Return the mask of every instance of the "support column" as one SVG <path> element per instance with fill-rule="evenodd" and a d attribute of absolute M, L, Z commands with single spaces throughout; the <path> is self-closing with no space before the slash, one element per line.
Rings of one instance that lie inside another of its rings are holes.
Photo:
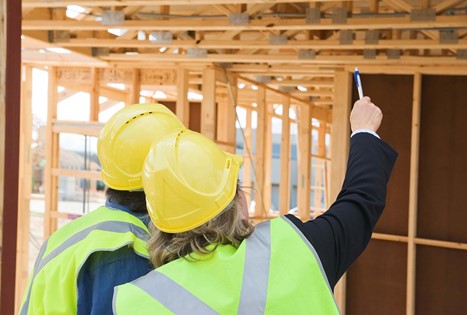
<path fill-rule="evenodd" d="M 45 210 L 44 215 L 44 239 L 48 238 L 57 228 L 58 197 L 58 178 L 56 175 L 52 175 L 52 169 L 58 167 L 59 161 L 59 138 L 58 134 L 53 132 L 52 124 L 57 118 L 57 88 L 56 67 L 49 67 L 48 76 L 48 112 L 46 132 L 46 163 L 44 171 Z"/>
<path fill-rule="evenodd" d="M 280 195 L 279 199 L 280 201 L 279 209 L 281 215 L 286 215 L 290 208 L 290 119 L 289 115 L 290 103 L 290 97 L 285 97 L 284 95 L 282 103 L 283 104 L 282 119 L 281 143 L 280 174 Z"/>
<path fill-rule="evenodd" d="M 265 87 L 259 86 L 257 93 L 257 118 L 256 141 L 255 168 L 255 217 L 260 217 L 267 213 L 266 211 L 263 198 L 264 186 L 264 171 L 265 149 L 266 119 L 267 120 L 266 91 Z"/>
<path fill-rule="evenodd" d="M 408 253 L 407 258 L 408 262 L 407 269 L 407 293 L 406 314 L 411 315 L 415 314 L 415 297 L 416 275 L 416 248 L 415 239 L 417 235 L 417 221 L 418 199 L 418 181 L 419 159 L 420 125 L 421 99 L 421 95 L 422 77 L 420 73 L 415 73 L 414 76 L 412 114 L 411 147 L 410 162 L 409 194 L 408 223 Z"/>
<path fill-rule="evenodd" d="M 310 199 L 311 177 L 311 111 L 310 106 L 304 105 L 300 105 L 298 119 L 298 155 L 297 159 L 298 165 L 297 192 L 298 214 L 302 221 L 310 220 Z"/>
<path fill-rule="evenodd" d="M 269 110 L 272 106 L 266 102 L 266 115 L 265 124 L 264 147 L 264 162 L 263 166 L 264 170 L 263 195 L 263 200 L 265 212 L 265 216 L 269 214 L 271 207 L 271 193 L 272 185 L 271 187 L 272 167 L 272 118 L 269 114 Z"/>
<path fill-rule="evenodd" d="M 244 143 L 243 156 L 244 160 L 243 171 L 243 187 L 251 187 L 252 185 L 251 177 L 252 167 L 252 136 L 251 117 L 252 113 L 251 109 L 247 108 L 246 111 L 246 125 L 243 131 L 244 133 Z M 250 208 L 251 200 L 251 188 L 249 192 L 250 193 L 246 193 L 247 204 Z"/>
<path fill-rule="evenodd" d="M 99 69 L 95 68 L 91 68 L 91 79 L 92 83 L 90 95 L 90 115 L 89 120 L 92 121 L 98 121 L 98 117 L 100 110 L 99 100 L 100 92 L 100 90 Z"/>
<path fill-rule="evenodd" d="M 343 71 L 335 73 L 335 86 L 340 87 L 334 91 L 334 101 L 332 114 L 333 118 L 331 145 L 332 159 L 331 182 L 331 203 L 335 200 L 342 186 L 343 180 L 345 176 L 350 140 L 350 124 L 349 120 L 350 114 L 352 89 L 351 91 L 352 77 L 352 73 Z M 342 314 L 345 314 L 345 283 L 346 279 L 344 275 L 335 287 L 334 294 L 338 305 Z"/>
<path fill-rule="evenodd" d="M 31 105 L 32 95 L 32 66 L 23 66 L 21 101 L 20 134 L 20 149 L 19 164 L 22 166 L 19 168 L 18 211 L 18 233 L 17 256 L 16 289 L 16 299 L 15 304 L 16 314 L 19 309 L 22 297 L 25 291 L 27 283 L 29 270 L 29 245 L 30 223 L 30 205 L 31 193 L 32 171 L 31 151 L 32 133 L 32 109 Z"/>
<path fill-rule="evenodd" d="M 176 110 L 176 114 L 178 117 L 187 128 L 189 128 L 189 121 L 190 111 L 188 98 L 189 74 L 188 70 L 180 68 L 177 71 L 177 91 Z"/>
<path fill-rule="evenodd" d="M 0 258 L 0 314 L 11 314 L 15 312 L 14 306 L 15 300 L 15 279 L 16 265 L 17 231 L 18 187 L 19 153 L 19 145 L 20 105 L 21 59 L 21 19 L 15 17 L 21 16 L 21 1 L 7 0 L 0 0 L 0 133 L 0 241 L 1 245 Z"/>
<path fill-rule="evenodd" d="M 217 140 L 220 146 L 226 151 L 231 153 L 235 153 L 236 149 L 236 106 L 237 96 L 236 77 L 227 84 L 231 84 L 228 88 L 228 92 L 226 96 L 219 100 L 217 110 Z"/>
<path fill-rule="evenodd" d="M 202 85 L 203 99 L 201 109 L 201 133 L 207 137 L 212 140 L 216 140 L 216 89 L 215 68 L 206 68 L 203 72 L 203 87 Z"/>
<path fill-rule="evenodd" d="M 140 96 L 140 92 L 141 88 L 140 83 L 140 70 L 138 69 L 134 69 L 132 80 L 132 83 L 130 96 L 129 103 L 132 104 L 139 104 L 140 102 L 139 100 Z"/>

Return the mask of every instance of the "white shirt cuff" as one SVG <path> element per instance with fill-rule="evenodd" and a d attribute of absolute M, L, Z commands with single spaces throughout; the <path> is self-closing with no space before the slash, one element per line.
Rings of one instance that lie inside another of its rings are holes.
<path fill-rule="evenodd" d="M 352 132 L 351 136 L 352 138 L 355 134 L 362 133 L 369 133 L 376 137 L 380 139 L 380 136 L 375 132 L 369 129 L 357 129 L 356 131 Z"/>

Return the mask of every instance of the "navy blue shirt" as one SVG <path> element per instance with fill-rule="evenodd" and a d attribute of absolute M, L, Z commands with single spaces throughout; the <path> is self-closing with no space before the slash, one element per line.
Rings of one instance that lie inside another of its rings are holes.
<path fill-rule="evenodd" d="M 136 254 L 131 247 L 126 246 L 114 251 L 101 251 L 91 254 L 80 270 L 77 281 L 78 300 L 77 311 L 78 314 L 112 314 L 112 300 L 114 287 L 134 280 L 150 272 L 153 268 L 149 260 Z M 105 206 L 116 211 L 125 211 L 139 218 L 148 226 L 149 218 L 146 213 L 139 213 L 133 212 L 124 206 L 107 201 Z"/>

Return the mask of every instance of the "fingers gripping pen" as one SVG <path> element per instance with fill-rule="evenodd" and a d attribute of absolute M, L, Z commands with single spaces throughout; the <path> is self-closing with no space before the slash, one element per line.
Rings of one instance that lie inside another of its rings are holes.
<path fill-rule="evenodd" d="M 359 99 L 363 99 L 364 96 L 361 83 L 360 75 L 357 67 L 355 67 L 354 76 L 355 81 L 359 96 Z"/>

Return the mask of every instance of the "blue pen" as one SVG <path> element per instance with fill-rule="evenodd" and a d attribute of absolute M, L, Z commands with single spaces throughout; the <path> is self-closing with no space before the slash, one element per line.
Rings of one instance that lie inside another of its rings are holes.
<path fill-rule="evenodd" d="M 363 99 L 364 96 L 363 93 L 361 82 L 360 75 L 357 67 L 355 67 L 354 76 L 355 81 L 359 96 L 359 99 Z"/>

